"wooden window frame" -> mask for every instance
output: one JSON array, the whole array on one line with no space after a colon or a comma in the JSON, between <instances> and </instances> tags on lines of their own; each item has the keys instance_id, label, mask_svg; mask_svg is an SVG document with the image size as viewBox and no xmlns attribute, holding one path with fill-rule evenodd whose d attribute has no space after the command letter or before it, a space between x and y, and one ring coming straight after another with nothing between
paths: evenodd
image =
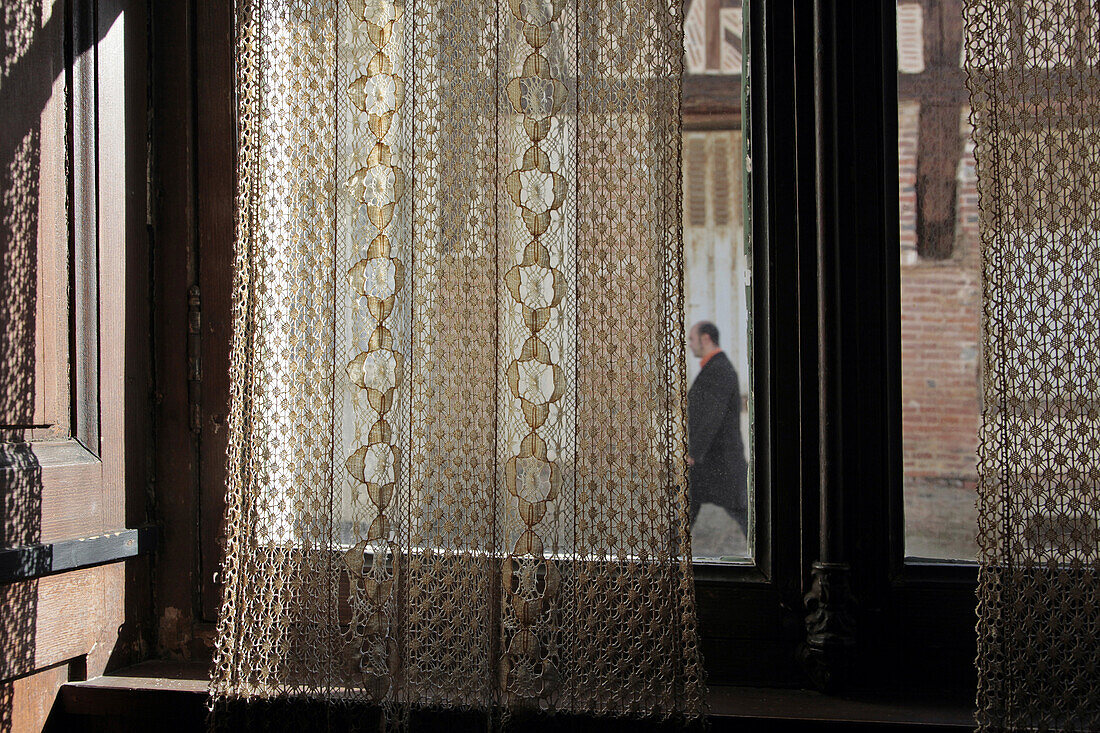
<instances>
[{"instance_id":1,"label":"wooden window frame","mask_svg":"<svg viewBox=\"0 0 1100 733\"><path fill-rule=\"evenodd\" d=\"M748 69L744 117L754 186L746 185L754 259L755 341L754 345L757 562L754 567L696 568L703 648L711 681L754 686L810 686L856 694L896 697L936 696L969 705L974 693L976 563L905 558L901 448L900 269L898 208L896 6L837 0L752 0L746 2ZM843 642L825 649L806 643L815 633Z\"/></svg>"}]
</instances>

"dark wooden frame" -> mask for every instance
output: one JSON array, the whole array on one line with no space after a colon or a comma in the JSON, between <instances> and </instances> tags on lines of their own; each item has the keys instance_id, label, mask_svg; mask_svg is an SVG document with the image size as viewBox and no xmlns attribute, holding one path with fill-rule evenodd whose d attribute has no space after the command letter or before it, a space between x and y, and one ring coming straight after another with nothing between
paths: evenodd
<instances>
[{"instance_id":1,"label":"dark wooden frame","mask_svg":"<svg viewBox=\"0 0 1100 733\"><path fill-rule=\"evenodd\" d=\"M822 253L817 282L831 309L820 322L820 354L831 362L832 374L822 381L832 419L820 421L822 438L833 444L823 452L822 475L828 484L820 520L838 536L822 538L820 559L848 564L851 584L850 607L853 632L849 689L938 696L973 701L974 685L976 564L905 560L904 547L901 427L900 283L898 205L896 20L894 3L868 5L850 0L817 0L819 127L822 159L828 163L817 213Z\"/></svg>"},{"instance_id":2,"label":"dark wooden frame","mask_svg":"<svg viewBox=\"0 0 1100 733\"><path fill-rule=\"evenodd\" d=\"M236 146L231 2L186 1L157 6L151 16L152 56L151 96L154 110L151 133L154 164L152 271L154 360L157 399L154 441L160 447L154 458L164 550L157 570L172 581L159 587L158 614L173 621L162 626L158 644L162 652L200 659L208 656L221 593L216 574L220 563L229 393L229 337L231 325Z\"/></svg>"},{"instance_id":3,"label":"dark wooden frame","mask_svg":"<svg viewBox=\"0 0 1100 733\"><path fill-rule=\"evenodd\" d=\"M702 633L711 681L777 686L815 685L838 693L900 696L934 695L970 704L974 690L976 564L905 559L904 550L900 380L900 283L898 203L896 17L893 3L868 4L850 0L753 0L749 14L747 124L755 183L750 211L756 291L755 371L758 567L697 571Z\"/></svg>"}]
</instances>

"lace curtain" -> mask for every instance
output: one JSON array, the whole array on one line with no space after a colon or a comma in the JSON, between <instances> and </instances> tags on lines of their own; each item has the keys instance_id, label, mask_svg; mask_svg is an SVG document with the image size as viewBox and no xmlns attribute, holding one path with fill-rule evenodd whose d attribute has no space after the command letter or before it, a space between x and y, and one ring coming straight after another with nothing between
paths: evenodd
<instances>
[{"instance_id":1,"label":"lace curtain","mask_svg":"<svg viewBox=\"0 0 1100 733\"><path fill-rule=\"evenodd\" d=\"M680 162L681 3L670 0L238 0L239 206L224 598L211 685L213 701L321 700L380 704L391 719L419 706L496 710L538 709L632 716L696 717L703 699L686 508Z\"/></svg>"},{"instance_id":2,"label":"lace curtain","mask_svg":"<svg viewBox=\"0 0 1100 733\"><path fill-rule=\"evenodd\" d=\"M965 7L966 53L978 170L984 282L984 416L979 451L979 494L978 719L980 730L1100 730L1100 337L1100 10L1095 3L1046 0L973 0Z\"/></svg>"}]
</instances>

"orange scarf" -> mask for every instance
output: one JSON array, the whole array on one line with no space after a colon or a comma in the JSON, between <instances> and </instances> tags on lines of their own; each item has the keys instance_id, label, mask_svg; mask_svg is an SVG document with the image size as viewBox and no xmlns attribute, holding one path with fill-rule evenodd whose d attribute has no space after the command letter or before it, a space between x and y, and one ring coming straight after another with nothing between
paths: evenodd
<instances>
[{"instance_id":1,"label":"orange scarf","mask_svg":"<svg viewBox=\"0 0 1100 733\"><path fill-rule=\"evenodd\" d=\"M718 349L713 352L699 361L700 372L706 365L712 357L713 358L716 354L722 353L722 349Z\"/></svg>"}]
</instances>

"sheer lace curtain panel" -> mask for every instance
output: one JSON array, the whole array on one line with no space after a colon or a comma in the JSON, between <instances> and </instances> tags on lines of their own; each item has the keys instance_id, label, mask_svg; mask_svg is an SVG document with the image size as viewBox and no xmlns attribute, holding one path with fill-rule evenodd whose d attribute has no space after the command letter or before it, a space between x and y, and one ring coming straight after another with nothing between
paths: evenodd
<instances>
[{"instance_id":1,"label":"sheer lace curtain panel","mask_svg":"<svg viewBox=\"0 0 1100 733\"><path fill-rule=\"evenodd\" d=\"M215 709L238 702L302 699L342 709L377 703L394 720L419 706L505 712L534 709L628 716L694 718L702 713L703 690L686 513L680 159L681 4L676 0L237 0L239 195L225 588L211 688Z\"/></svg>"},{"instance_id":2,"label":"sheer lace curtain panel","mask_svg":"<svg viewBox=\"0 0 1100 733\"><path fill-rule=\"evenodd\" d=\"M966 54L978 172L984 294L983 425L979 443L978 721L980 730L1100 730L1100 337L1100 15L1097 3L1047 0L972 0L965 6Z\"/></svg>"}]
</instances>

